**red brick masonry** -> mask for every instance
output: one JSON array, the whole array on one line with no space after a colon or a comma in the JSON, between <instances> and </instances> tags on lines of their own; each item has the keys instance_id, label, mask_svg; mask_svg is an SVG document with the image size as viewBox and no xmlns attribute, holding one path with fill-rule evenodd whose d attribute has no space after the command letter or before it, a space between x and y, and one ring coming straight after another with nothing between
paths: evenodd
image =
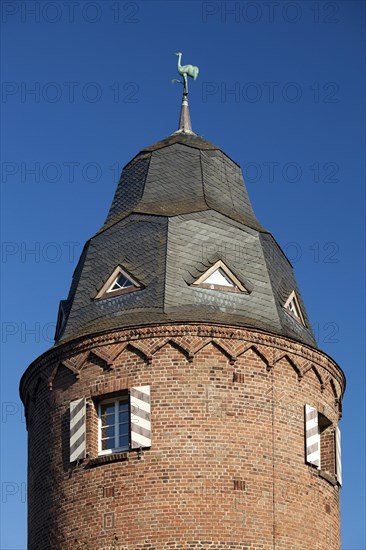
<instances>
[{"instance_id":1,"label":"red brick masonry","mask_svg":"<svg viewBox=\"0 0 366 550\"><path fill-rule=\"evenodd\" d=\"M26 409L29 438L29 550L72 550L80 548L91 550L185 549L310 550L340 550L339 496L329 435L338 423L345 382L341 369L324 353L285 338L261 332L229 327L192 324L129 329L74 341L52 349L32 364L23 377L20 388ZM134 450L98 460L96 403L102 396L140 385L151 385L152 447L143 451L142 457ZM321 442L324 473L306 464L304 449L304 407L306 403L316 407L330 423ZM87 397L87 458L78 464L69 462L69 402L82 397Z\"/></svg>"}]
</instances>

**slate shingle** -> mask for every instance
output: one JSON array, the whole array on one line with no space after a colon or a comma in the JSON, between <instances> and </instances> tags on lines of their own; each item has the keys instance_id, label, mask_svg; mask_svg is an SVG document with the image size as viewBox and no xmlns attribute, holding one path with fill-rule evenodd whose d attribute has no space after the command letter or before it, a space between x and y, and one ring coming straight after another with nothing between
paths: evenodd
<instances>
[{"instance_id":1,"label":"slate shingle","mask_svg":"<svg viewBox=\"0 0 366 550\"><path fill-rule=\"evenodd\" d=\"M123 327L153 323L211 322L251 327L290 337L308 344L316 346L303 303L290 264L272 236L264 229L255 217L238 165L217 147L197 135L175 134L143 150L124 168L106 222L99 232L87 243L74 274L69 296L62 306L68 318L63 332L59 331L61 342L90 333ZM250 288L250 294L233 293L196 287L191 283L219 259L223 260L242 283ZM102 300L94 300L96 295L118 264L121 265L142 284L141 290ZM283 307L292 289L296 291L306 322L306 328L297 322Z\"/></svg>"}]
</instances>

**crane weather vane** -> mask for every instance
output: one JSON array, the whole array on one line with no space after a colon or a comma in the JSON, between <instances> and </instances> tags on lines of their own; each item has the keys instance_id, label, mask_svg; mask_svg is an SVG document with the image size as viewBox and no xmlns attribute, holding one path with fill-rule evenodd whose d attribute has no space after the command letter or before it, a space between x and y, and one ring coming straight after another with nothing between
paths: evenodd
<instances>
[{"instance_id":1,"label":"crane weather vane","mask_svg":"<svg viewBox=\"0 0 366 550\"><path fill-rule=\"evenodd\" d=\"M172 82L177 82L182 84L184 88L183 89L183 94L188 96L188 81L187 77L193 78L193 81L197 79L199 72L199 67L188 64L186 65L181 65L182 52L176 53L178 57L177 68L179 75L183 76L183 81L176 79L172 80Z\"/></svg>"}]
</instances>

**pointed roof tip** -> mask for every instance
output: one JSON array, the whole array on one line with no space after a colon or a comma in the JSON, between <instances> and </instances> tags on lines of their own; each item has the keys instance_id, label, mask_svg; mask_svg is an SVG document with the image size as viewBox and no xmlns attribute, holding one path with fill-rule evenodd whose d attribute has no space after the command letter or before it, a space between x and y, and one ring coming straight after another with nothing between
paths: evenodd
<instances>
[{"instance_id":1,"label":"pointed roof tip","mask_svg":"<svg viewBox=\"0 0 366 550\"><path fill-rule=\"evenodd\" d=\"M192 127L190 117L188 101L188 94L184 90L182 98L182 102L178 130L173 134L181 133L185 133L189 134L196 135L192 130Z\"/></svg>"}]
</instances>

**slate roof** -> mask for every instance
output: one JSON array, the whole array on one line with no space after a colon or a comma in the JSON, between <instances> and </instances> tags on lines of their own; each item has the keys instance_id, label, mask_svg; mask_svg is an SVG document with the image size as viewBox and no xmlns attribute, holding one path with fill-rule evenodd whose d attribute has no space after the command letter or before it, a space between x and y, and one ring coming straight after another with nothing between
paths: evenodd
<instances>
[{"instance_id":1,"label":"slate roof","mask_svg":"<svg viewBox=\"0 0 366 550\"><path fill-rule=\"evenodd\" d=\"M256 219L245 187L239 166L216 146L196 135L179 132L145 148L128 163L123 170L111 207L104 225L85 247L74 275L68 298L62 301L62 308L67 322L57 328L56 340L60 343L87 334L124 327L157 323L212 322L255 328L286 336L316 347L315 341L291 266L274 239ZM241 282L252 290L249 294L233 293L194 286L193 282L219 259L222 260ZM94 298L119 264L143 286L139 290L100 300ZM306 327L296 320L283 307L292 290L296 292L305 320Z\"/></svg>"},{"instance_id":2,"label":"slate roof","mask_svg":"<svg viewBox=\"0 0 366 550\"><path fill-rule=\"evenodd\" d=\"M176 133L155 144L142 150L124 169L114 197L110 211L102 230L110 226L132 212L137 212L170 216L196 211L215 210L256 229L263 229L256 218L247 193L239 166L216 146L193 134Z\"/></svg>"}]
</instances>

